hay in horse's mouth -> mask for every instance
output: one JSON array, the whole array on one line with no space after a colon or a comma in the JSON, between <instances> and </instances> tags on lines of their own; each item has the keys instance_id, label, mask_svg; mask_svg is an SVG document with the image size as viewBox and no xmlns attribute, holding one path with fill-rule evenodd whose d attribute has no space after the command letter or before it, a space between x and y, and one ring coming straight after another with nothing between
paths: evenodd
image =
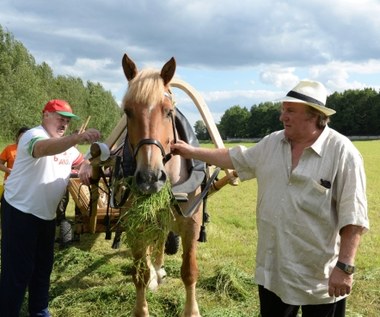
<instances>
[{"instance_id":1,"label":"hay in horse's mouth","mask_svg":"<svg viewBox=\"0 0 380 317\"><path fill-rule=\"evenodd\" d=\"M172 196L170 183L168 181L158 193L147 195L142 195L138 193L137 189L133 184L135 183L130 181L128 183L131 189L130 206L123 215L120 221L125 233L124 236L124 240L130 247L143 244L146 246L165 241L169 228L169 223L174 218L170 208Z\"/></svg>"}]
</instances>

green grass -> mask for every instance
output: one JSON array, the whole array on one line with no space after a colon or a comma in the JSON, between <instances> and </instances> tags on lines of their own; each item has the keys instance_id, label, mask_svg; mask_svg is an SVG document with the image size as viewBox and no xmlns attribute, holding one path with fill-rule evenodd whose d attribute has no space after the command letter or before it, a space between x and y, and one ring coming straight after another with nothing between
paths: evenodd
<instances>
[{"instance_id":1,"label":"green grass","mask_svg":"<svg viewBox=\"0 0 380 317\"><path fill-rule=\"evenodd\" d=\"M208 203L208 210L210 214L210 222L207 226L207 242L198 244L198 262L200 273L197 289L198 302L203 317L233 317L258 316L258 300L256 287L253 282L254 263L257 237L255 221L256 191L257 187L255 179L235 186L228 185L210 197ZM116 251L111 248L112 240L105 240L105 233L98 234L83 234L80 241L63 250L57 248L55 265L52 276L50 309L54 317L109 316L121 317L131 315L135 295L130 273L132 264L128 248L124 245ZM375 317L379 315L380 307L380 228L379 212L380 208L380 141L363 141L355 143L364 157L367 176L367 189L371 230L363 236L356 262L357 269L352 295L348 298L347 317ZM161 317L179 316L184 304L184 293L180 276L181 252L175 255L166 257L165 265L168 275L167 281L156 293L148 292L149 307L152 316ZM73 214L72 199L67 213Z\"/></svg>"}]
</instances>

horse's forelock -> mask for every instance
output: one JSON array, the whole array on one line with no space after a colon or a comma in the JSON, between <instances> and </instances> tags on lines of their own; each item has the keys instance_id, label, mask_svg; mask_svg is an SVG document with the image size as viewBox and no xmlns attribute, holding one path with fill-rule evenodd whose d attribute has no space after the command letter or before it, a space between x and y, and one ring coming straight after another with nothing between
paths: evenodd
<instances>
[{"instance_id":1,"label":"horse's forelock","mask_svg":"<svg viewBox=\"0 0 380 317\"><path fill-rule=\"evenodd\" d=\"M154 105L162 102L164 98L165 89L162 77L161 77L159 72L154 70L147 69L138 73L129 83L129 87L127 92L124 98L124 103L136 103L149 105Z\"/></svg>"}]
</instances>

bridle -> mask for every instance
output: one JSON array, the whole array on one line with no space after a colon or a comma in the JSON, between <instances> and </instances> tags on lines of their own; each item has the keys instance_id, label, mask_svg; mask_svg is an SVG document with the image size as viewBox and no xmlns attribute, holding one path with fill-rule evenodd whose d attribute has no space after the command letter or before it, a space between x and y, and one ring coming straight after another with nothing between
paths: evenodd
<instances>
[{"instance_id":1,"label":"bridle","mask_svg":"<svg viewBox=\"0 0 380 317\"><path fill-rule=\"evenodd\" d=\"M171 158L173 153L166 153L160 141L152 138L148 138L140 140L134 149L129 140L128 133L124 143L120 145L116 152L120 151L123 147L127 146L131 151L131 161L128 161L128 166L134 171L128 171L132 173L130 174L127 172L128 175L124 175L122 164L122 157L116 154L116 157L113 180L111 186L112 188L110 198L110 203L113 208L119 208L123 206L129 195L130 190L125 190L119 202L116 201L115 192L116 192L115 188L121 184L120 181L127 176L132 176L136 167L136 157L138 153L142 146L147 145L155 145L160 149L164 166ZM170 111L169 115L172 122L173 136L173 142L176 143L177 141L177 137L175 125L174 111ZM174 109L174 103L172 100L172 96L169 92L165 92L165 97L169 98L172 101ZM127 159L124 156L123 154L123 159Z\"/></svg>"},{"instance_id":2,"label":"bridle","mask_svg":"<svg viewBox=\"0 0 380 317\"><path fill-rule=\"evenodd\" d=\"M165 153L164 147L162 145L160 141L152 138L147 138L139 141L136 146L133 150L133 159L136 160L136 155L137 157L138 152L143 145L153 145L157 146L160 150L163 158L163 162L164 166L171 158L173 153ZM174 138L173 142L176 143L177 141L176 131L175 126L175 119L172 111L171 110L169 114L171 119L173 132L173 138ZM172 96L170 92L165 92L163 96L168 97L173 104Z\"/></svg>"},{"instance_id":3,"label":"bridle","mask_svg":"<svg viewBox=\"0 0 380 317\"><path fill-rule=\"evenodd\" d=\"M176 209L179 214L185 217L191 217L199 204L207 199L207 195L209 190L217 176L219 174L220 168L216 168L211 176L207 182L204 182L201 194L197 198L187 209L185 213L182 211L178 203L177 198L173 195L172 199L175 201L172 206ZM160 149L164 165L170 160L173 155L172 153L166 153L160 141L150 138L143 139L139 141L134 149L130 143L127 134L126 140L120 148L123 146L128 146L132 151L132 159L131 166L135 166L136 161L136 157L139 151L143 145L155 145ZM120 202L115 201L115 190L111 190L110 201L112 208L121 208L126 201L130 193L130 190L125 190L121 198ZM120 179L119 174L120 176L121 161L121 157L117 156L114 173L116 176L116 180ZM177 137L175 125L174 110L169 113L172 122L173 136L173 142L176 143L177 141ZM166 97L172 101L174 109L174 103L170 91L164 93ZM117 180L111 187L114 188L119 183ZM202 230L204 230L204 225L202 225ZM198 240L203 242L203 240Z\"/></svg>"}]
</instances>

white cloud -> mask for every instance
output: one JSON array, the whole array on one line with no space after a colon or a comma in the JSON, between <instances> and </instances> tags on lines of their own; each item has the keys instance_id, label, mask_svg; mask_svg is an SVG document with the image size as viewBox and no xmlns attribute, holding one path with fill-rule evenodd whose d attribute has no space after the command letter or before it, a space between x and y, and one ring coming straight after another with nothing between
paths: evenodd
<instances>
[{"instance_id":1,"label":"white cloud","mask_svg":"<svg viewBox=\"0 0 380 317\"><path fill-rule=\"evenodd\" d=\"M107 67L112 64L112 62L109 58L104 59L100 59L98 60L94 59L82 58L78 58L73 65L66 66L62 67L61 72L63 73L72 74L79 77L85 77L87 73L92 73L96 74L98 72L103 72L107 71Z\"/></svg>"},{"instance_id":2,"label":"white cloud","mask_svg":"<svg viewBox=\"0 0 380 317\"><path fill-rule=\"evenodd\" d=\"M363 75L373 75L377 76L380 72L380 60L370 60L363 63L342 62L336 61L323 65L310 66L310 74L325 84L331 92L338 91L343 91L349 89L361 89L367 87L378 88L380 87L380 83L375 84L366 82L360 80Z\"/></svg>"},{"instance_id":3,"label":"white cloud","mask_svg":"<svg viewBox=\"0 0 380 317\"><path fill-rule=\"evenodd\" d=\"M380 59L380 42L379 38L380 20L380 2L376 0L337 0L333 3L329 0L256 1L242 0L238 3L234 0L173 0L163 1L107 0L56 1L34 0L1 0L0 5L0 19L2 27L13 33L16 39L22 42L39 63L47 62L56 74L79 76L85 81L99 82L112 92L117 100L121 100L127 86L121 67L121 57L126 52L134 59L139 69L148 66L161 67L171 56L175 56L178 66L177 75L187 79L190 84L199 88L214 115L218 117L228 108L236 104L248 107L252 105L275 99L294 86L299 79L308 78L322 81L330 91L367 87L379 87ZM190 102L184 99L183 103L188 104L189 111L196 115Z\"/></svg>"},{"instance_id":4,"label":"white cloud","mask_svg":"<svg viewBox=\"0 0 380 317\"><path fill-rule=\"evenodd\" d=\"M268 67L260 73L260 78L262 82L273 85L278 88L285 89L295 86L299 79L298 75L295 74L295 67L282 67L279 65L274 66L270 66Z\"/></svg>"}]
</instances>

